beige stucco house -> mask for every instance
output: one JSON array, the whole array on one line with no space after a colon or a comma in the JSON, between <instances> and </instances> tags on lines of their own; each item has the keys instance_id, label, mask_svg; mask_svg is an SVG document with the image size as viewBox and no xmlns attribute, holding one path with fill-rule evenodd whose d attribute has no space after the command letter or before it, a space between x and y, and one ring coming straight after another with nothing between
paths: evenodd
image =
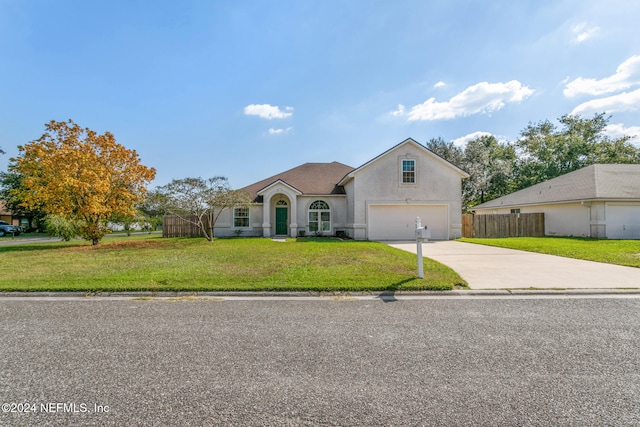
<instances>
[{"instance_id":1,"label":"beige stucco house","mask_svg":"<svg viewBox=\"0 0 640 427\"><path fill-rule=\"evenodd\" d=\"M640 165L618 164L598 164L592 165L476 206L472 210L477 214L525 213L543 212L545 216L545 235L572 236L617 239L640 239Z\"/></svg>"},{"instance_id":2,"label":"beige stucco house","mask_svg":"<svg viewBox=\"0 0 640 427\"><path fill-rule=\"evenodd\" d=\"M253 198L253 205L247 208L237 208L223 213L216 224L215 236L264 236L341 235L360 240L396 240L415 239L415 223L417 215L430 230L432 239L453 239L461 236L461 182L468 174L441 158L410 137L356 169L338 162L326 163L307 163L242 188Z\"/></svg>"}]
</instances>

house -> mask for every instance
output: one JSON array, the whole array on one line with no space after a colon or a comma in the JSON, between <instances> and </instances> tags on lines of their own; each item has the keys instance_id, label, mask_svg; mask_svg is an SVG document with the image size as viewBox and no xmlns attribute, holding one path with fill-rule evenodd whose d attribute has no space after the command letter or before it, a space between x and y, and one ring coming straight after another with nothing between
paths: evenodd
<instances>
[{"instance_id":1,"label":"house","mask_svg":"<svg viewBox=\"0 0 640 427\"><path fill-rule=\"evenodd\" d=\"M472 210L477 214L528 213L541 212L545 214L545 235L572 236L617 239L640 239L640 164L597 164L586 167L476 206Z\"/></svg>"},{"instance_id":2,"label":"house","mask_svg":"<svg viewBox=\"0 0 640 427\"><path fill-rule=\"evenodd\" d=\"M248 208L237 208L223 213L216 224L215 236L279 236L340 235L361 240L394 240L415 239L415 217L420 217L423 225L431 229L431 239L453 239L461 236L461 182L468 174L435 154L414 140L409 138L357 168L337 162L327 163L307 163L242 188L250 195L254 203Z\"/></svg>"},{"instance_id":3,"label":"house","mask_svg":"<svg viewBox=\"0 0 640 427\"><path fill-rule=\"evenodd\" d=\"M4 200L0 200L0 220L4 221L12 225L21 226L26 230L30 227L29 219L15 214L7 207Z\"/></svg>"}]
</instances>

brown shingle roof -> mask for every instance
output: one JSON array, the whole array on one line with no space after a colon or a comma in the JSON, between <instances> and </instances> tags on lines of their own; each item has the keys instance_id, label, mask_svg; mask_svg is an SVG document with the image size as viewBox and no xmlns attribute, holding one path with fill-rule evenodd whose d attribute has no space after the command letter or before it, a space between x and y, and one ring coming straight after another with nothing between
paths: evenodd
<instances>
[{"instance_id":1,"label":"brown shingle roof","mask_svg":"<svg viewBox=\"0 0 640 427\"><path fill-rule=\"evenodd\" d=\"M574 201L603 199L626 200L640 200L640 165L634 164L595 164L566 174L476 206L472 209L481 209L550 203L554 203Z\"/></svg>"},{"instance_id":2,"label":"brown shingle roof","mask_svg":"<svg viewBox=\"0 0 640 427\"><path fill-rule=\"evenodd\" d=\"M302 194L317 195L344 194L344 189L336 185L344 176L355 169L352 167L335 161L330 163L307 163L247 186L241 189L248 192L254 200L256 199L259 191L280 180L300 191Z\"/></svg>"}]
</instances>

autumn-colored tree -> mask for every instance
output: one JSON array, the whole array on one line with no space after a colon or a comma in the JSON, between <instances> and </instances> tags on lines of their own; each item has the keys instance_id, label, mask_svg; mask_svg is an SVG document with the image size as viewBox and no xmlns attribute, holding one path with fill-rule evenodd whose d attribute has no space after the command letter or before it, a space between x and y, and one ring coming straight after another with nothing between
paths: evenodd
<instances>
[{"instance_id":1,"label":"autumn-colored tree","mask_svg":"<svg viewBox=\"0 0 640 427\"><path fill-rule=\"evenodd\" d=\"M10 169L22 175L22 185L14 190L25 208L41 210L79 225L77 231L79 235L96 245L108 231L107 221L115 215L136 215L135 205L143 200L146 193L146 186L154 179L156 171L141 164L137 153L117 143L110 131L100 135L69 120L65 122L52 121L45 125L46 132L38 139L18 148L21 155L12 159Z\"/></svg>"}]
</instances>

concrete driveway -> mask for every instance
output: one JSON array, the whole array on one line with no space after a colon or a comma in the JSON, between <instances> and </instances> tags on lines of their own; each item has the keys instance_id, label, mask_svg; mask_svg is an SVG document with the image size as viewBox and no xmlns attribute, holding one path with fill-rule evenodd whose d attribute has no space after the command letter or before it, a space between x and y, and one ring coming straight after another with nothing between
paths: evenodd
<instances>
[{"instance_id":1,"label":"concrete driveway","mask_svg":"<svg viewBox=\"0 0 640 427\"><path fill-rule=\"evenodd\" d=\"M436 241L423 243L423 256L433 259L450 267L466 280L472 289L511 289L534 288L563 289L593 289L640 288L640 268L627 267L501 248L453 241ZM387 242L390 246L416 253L417 247L415 242Z\"/></svg>"}]
</instances>

